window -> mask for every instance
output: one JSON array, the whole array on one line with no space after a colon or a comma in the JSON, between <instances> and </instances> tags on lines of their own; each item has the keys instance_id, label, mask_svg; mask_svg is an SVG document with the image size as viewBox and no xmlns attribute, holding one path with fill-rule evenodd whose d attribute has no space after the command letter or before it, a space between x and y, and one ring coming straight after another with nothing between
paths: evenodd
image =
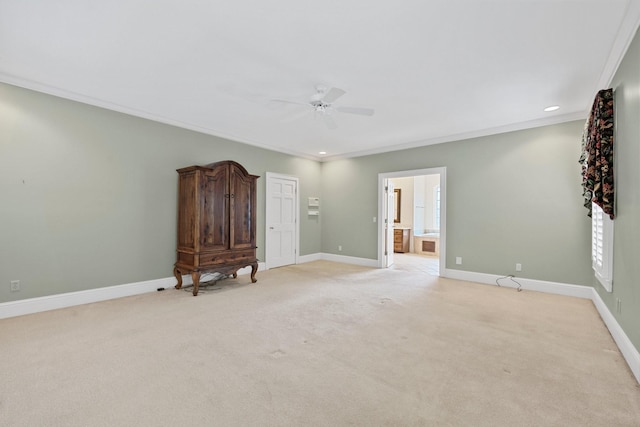
<instances>
[{"instance_id":1,"label":"window","mask_svg":"<svg viewBox=\"0 0 640 427\"><path fill-rule=\"evenodd\" d=\"M439 185L435 187L434 188L434 224L435 228L439 230L440 228L440 219L441 215L440 204L440 187Z\"/></svg>"},{"instance_id":2,"label":"window","mask_svg":"<svg viewBox=\"0 0 640 427\"><path fill-rule=\"evenodd\" d=\"M603 211L599 206L594 203L592 205L592 266L596 276L599 281L608 292L612 292L613 258L613 221Z\"/></svg>"}]
</instances>

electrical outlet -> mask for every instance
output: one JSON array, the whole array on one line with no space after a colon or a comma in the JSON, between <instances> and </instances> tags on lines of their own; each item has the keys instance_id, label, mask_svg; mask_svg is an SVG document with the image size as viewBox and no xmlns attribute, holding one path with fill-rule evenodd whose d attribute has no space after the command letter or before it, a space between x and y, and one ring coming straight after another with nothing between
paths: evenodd
<instances>
[{"instance_id":1,"label":"electrical outlet","mask_svg":"<svg viewBox=\"0 0 640 427\"><path fill-rule=\"evenodd\" d=\"M342 251L342 247L340 244L338 247L338 251Z\"/></svg>"},{"instance_id":2,"label":"electrical outlet","mask_svg":"<svg viewBox=\"0 0 640 427\"><path fill-rule=\"evenodd\" d=\"M515 268L515 270L519 272L522 271L522 264L520 263L516 263Z\"/></svg>"},{"instance_id":3,"label":"electrical outlet","mask_svg":"<svg viewBox=\"0 0 640 427\"><path fill-rule=\"evenodd\" d=\"M456 257L456 264L458 265L462 265L462 257Z\"/></svg>"},{"instance_id":4,"label":"electrical outlet","mask_svg":"<svg viewBox=\"0 0 640 427\"><path fill-rule=\"evenodd\" d=\"M18 280L12 280L10 283L10 288L11 292L15 292L20 291L20 281Z\"/></svg>"}]
</instances>

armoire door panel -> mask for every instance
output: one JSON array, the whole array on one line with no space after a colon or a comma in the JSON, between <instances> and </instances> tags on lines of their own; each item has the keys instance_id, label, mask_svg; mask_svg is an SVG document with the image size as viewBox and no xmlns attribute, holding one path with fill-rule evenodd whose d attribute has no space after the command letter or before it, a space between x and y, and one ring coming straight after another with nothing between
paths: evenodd
<instances>
[{"instance_id":1,"label":"armoire door panel","mask_svg":"<svg viewBox=\"0 0 640 427\"><path fill-rule=\"evenodd\" d=\"M203 250L224 250L229 248L228 233L229 219L229 174L227 169L219 169L213 172L208 172L204 173L204 177L201 207L202 207L200 241Z\"/></svg>"},{"instance_id":2,"label":"armoire door panel","mask_svg":"<svg viewBox=\"0 0 640 427\"><path fill-rule=\"evenodd\" d=\"M232 168L230 181L231 183L231 202L232 206L231 210L232 214L230 218L230 247L235 249L250 248L255 246L255 214L253 206L255 205L255 180L240 173Z\"/></svg>"},{"instance_id":3,"label":"armoire door panel","mask_svg":"<svg viewBox=\"0 0 640 427\"><path fill-rule=\"evenodd\" d=\"M179 179L178 222L178 248L193 249L196 241L195 218L194 211L197 205L196 200L196 174L193 172L180 175Z\"/></svg>"}]
</instances>

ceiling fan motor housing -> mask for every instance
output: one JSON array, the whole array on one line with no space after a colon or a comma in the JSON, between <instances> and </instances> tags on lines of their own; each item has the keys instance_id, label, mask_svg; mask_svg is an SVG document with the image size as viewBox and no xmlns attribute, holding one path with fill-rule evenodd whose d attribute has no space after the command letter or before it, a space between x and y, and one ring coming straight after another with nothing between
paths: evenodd
<instances>
[{"instance_id":1,"label":"ceiling fan motor housing","mask_svg":"<svg viewBox=\"0 0 640 427\"><path fill-rule=\"evenodd\" d=\"M317 112L325 113L331 106L331 104L327 104L323 102L321 100L319 101L313 101L310 103L313 108Z\"/></svg>"}]
</instances>

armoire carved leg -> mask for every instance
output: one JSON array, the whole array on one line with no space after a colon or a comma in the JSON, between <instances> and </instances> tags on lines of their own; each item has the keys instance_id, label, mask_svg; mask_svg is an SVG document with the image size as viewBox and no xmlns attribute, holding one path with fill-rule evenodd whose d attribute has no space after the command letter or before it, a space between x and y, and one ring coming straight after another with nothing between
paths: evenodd
<instances>
[{"instance_id":1,"label":"armoire carved leg","mask_svg":"<svg viewBox=\"0 0 640 427\"><path fill-rule=\"evenodd\" d=\"M251 279L252 283L258 282L257 281L257 279L255 277L256 273L258 269L258 263L256 262L252 264L251 265L252 269L251 274Z\"/></svg>"},{"instance_id":2,"label":"armoire carved leg","mask_svg":"<svg viewBox=\"0 0 640 427\"><path fill-rule=\"evenodd\" d=\"M177 280L177 284L175 285L175 289L180 289L182 286L182 275L180 271L177 267L174 267L173 273Z\"/></svg>"},{"instance_id":3,"label":"armoire carved leg","mask_svg":"<svg viewBox=\"0 0 640 427\"><path fill-rule=\"evenodd\" d=\"M193 295L196 296L197 296L199 288L200 275L200 271L194 271L191 273L193 284Z\"/></svg>"}]
</instances>

